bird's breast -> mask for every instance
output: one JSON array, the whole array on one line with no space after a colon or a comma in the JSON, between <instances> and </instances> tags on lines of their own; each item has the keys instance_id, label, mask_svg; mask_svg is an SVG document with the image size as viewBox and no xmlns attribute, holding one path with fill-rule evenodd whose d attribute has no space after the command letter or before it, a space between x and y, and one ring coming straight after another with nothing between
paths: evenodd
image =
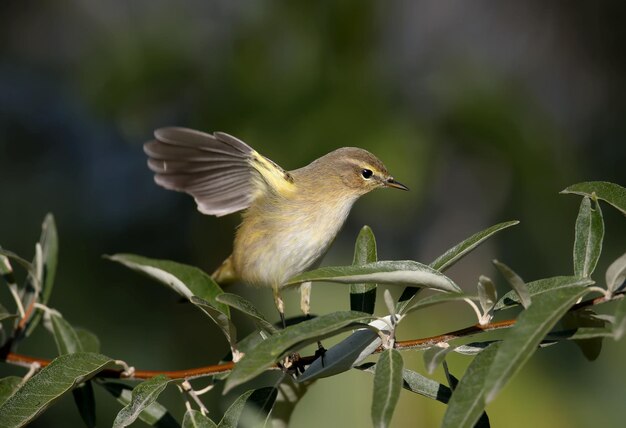
<instances>
[{"instance_id":1,"label":"bird's breast","mask_svg":"<svg viewBox=\"0 0 626 428\"><path fill-rule=\"evenodd\" d=\"M244 215L243 221L237 232L233 253L235 268L244 281L254 285L279 287L292 277L304 271L317 261L327 250L341 228L356 198L352 198L335 201L314 201L294 198L290 200L265 200L253 205Z\"/></svg>"}]
</instances>

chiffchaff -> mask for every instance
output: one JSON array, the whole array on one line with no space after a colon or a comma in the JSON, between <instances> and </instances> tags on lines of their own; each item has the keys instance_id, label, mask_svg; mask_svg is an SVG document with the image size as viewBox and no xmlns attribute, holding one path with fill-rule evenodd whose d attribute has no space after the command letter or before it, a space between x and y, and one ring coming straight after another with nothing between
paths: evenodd
<instances>
[{"instance_id":1,"label":"chiffchaff","mask_svg":"<svg viewBox=\"0 0 626 428\"><path fill-rule=\"evenodd\" d=\"M272 287L276 304L284 323L284 308L279 289L290 278L306 270L323 256L342 227L353 204L361 196L377 188L386 187L408 190L406 186L394 180L380 160L366 150L349 147L340 148L325 155L302 168L291 171L286 171L235 137L219 132L209 134L185 128L162 128L155 131L155 140L145 143L144 150L149 157L148 165L155 174L156 183L168 189L185 192L193 196L201 213L220 216L243 210L243 220L236 233L233 252L213 275L217 283L240 279L252 285ZM303 288L303 310L308 313L309 284Z\"/></svg>"}]
</instances>

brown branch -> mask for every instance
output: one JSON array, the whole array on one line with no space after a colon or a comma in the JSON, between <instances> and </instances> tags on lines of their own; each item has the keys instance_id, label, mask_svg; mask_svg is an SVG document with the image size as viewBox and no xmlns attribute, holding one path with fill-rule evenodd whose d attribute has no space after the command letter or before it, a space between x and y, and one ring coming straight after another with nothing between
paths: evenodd
<instances>
[{"instance_id":1,"label":"brown branch","mask_svg":"<svg viewBox=\"0 0 626 428\"><path fill-rule=\"evenodd\" d=\"M396 341L395 345L396 349L405 350L432 346L438 343L445 342L483 332L512 327L515 323L516 319L510 319L483 325L478 324L443 334L424 338L402 341ZM171 379L191 379L209 375L214 375L229 372L235 367L233 362L226 363L196 368L173 371L145 370L137 370L126 379L147 379L162 373ZM29 367L36 362L43 368L51 363L50 359L39 358L8 352L3 361L17 365ZM573 311L583 308L597 305L619 299L624 298L624 290L608 299L603 296L581 302L573 306L569 311ZM106 370L98 373L97 377L106 378L122 378L122 370ZM300 357L298 364L305 366L310 364L319 356L310 356ZM275 365L271 367L277 370L278 366ZM379 348L375 353L380 352Z\"/></svg>"}]
</instances>

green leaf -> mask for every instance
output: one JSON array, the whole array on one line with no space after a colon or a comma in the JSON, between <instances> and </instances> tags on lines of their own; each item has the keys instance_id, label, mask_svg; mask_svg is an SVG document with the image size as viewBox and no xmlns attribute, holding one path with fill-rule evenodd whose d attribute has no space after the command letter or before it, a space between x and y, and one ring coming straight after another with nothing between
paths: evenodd
<instances>
[{"instance_id":1,"label":"green leaf","mask_svg":"<svg viewBox=\"0 0 626 428\"><path fill-rule=\"evenodd\" d=\"M189 300L193 295L205 300L221 312L229 316L229 307L216 301L216 297L223 292L217 283L205 272L195 267L167 260L158 260L130 254L118 254L111 256L106 256L111 260L122 264L136 271L143 273L156 280L168 286L181 295Z\"/></svg>"},{"instance_id":2,"label":"green leaf","mask_svg":"<svg viewBox=\"0 0 626 428\"><path fill-rule=\"evenodd\" d=\"M449 387L426 377L414 371L407 369L403 369L403 388L426 397L434 399L443 403L447 403L449 400L452 392Z\"/></svg>"},{"instance_id":3,"label":"green leaf","mask_svg":"<svg viewBox=\"0 0 626 428\"><path fill-rule=\"evenodd\" d=\"M230 406L225 413L218 425L218 428L236 428L238 425L239 419L247 400L254 391L255 390L250 390L245 392L236 399Z\"/></svg>"},{"instance_id":4,"label":"green leaf","mask_svg":"<svg viewBox=\"0 0 626 428\"><path fill-rule=\"evenodd\" d=\"M56 400L80 384L88 380L101 371L115 366L114 361L106 356L90 353L76 353L63 355L54 359L51 363L30 379L12 396L0 406L0 420L4 427L19 427L25 425L34 419Z\"/></svg>"},{"instance_id":5,"label":"green leaf","mask_svg":"<svg viewBox=\"0 0 626 428\"><path fill-rule=\"evenodd\" d=\"M518 302L520 302L524 308L528 308L531 303L530 293L527 286L519 275L518 275L511 269L506 265L502 263L497 260L493 260L494 264L505 278L519 298Z\"/></svg>"},{"instance_id":6,"label":"green leaf","mask_svg":"<svg viewBox=\"0 0 626 428\"><path fill-rule=\"evenodd\" d=\"M277 388L271 387L266 387L248 391L239 397L231 405L224 415L218 426L220 428L235 428L241 426L257 426L263 424L273 407L277 397L278 392Z\"/></svg>"},{"instance_id":7,"label":"green leaf","mask_svg":"<svg viewBox=\"0 0 626 428\"><path fill-rule=\"evenodd\" d=\"M569 329L577 331L581 329L603 330L606 322L595 317L596 313L589 309L579 309L579 310L567 312L563 317L561 323L564 329ZM578 339L574 339L574 342L588 361L593 361L597 359L600 354L602 346L603 337L595 337L597 338Z\"/></svg>"},{"instance_id":8,"label":"green leaf","mask_svg":"<svg viewBox=\"0 0 626 428\"><path fill-rule=\"evenodd\" d=\"M276 333L277 329L269 322L266 319L260 311L248 300L238 295L230 293L224 293L217 296L216 300L219 302L229 306L249 316L254 321L258 328L266 331L272 334Z\"/></svg>"},{"instance_id":9,"label":"green leaf","mask_svg":"<svg viewBox=\"0 0 626 428\"><path fill-rule=\"evenodd\" d=\"M613 331L605 327L601 328L585 327L579 327L579 328L553 332L549 333L546 337L546 341L558 340L583 340L601 338L614 337Z\"/></svg>"},{"instance_id":10,"label":"green leaf","mask_svg":"<svg viewBox=\"0 0 626 428\"><path fill-rule=\"evenodd\" d=\"M496 233L511 226L517 225L520 221L508 221L493 226L475 234L448 250L429 265L433 269L443 272L461 259L480 245L490 237ZM406 287L399 299L396 309L398 313L403 313L405 307L409 305L414 296L419 292L420 288L410 287Z\"/></svg>"},{"instance_id":11,"label":"green leaf","mask_svg":"<svg viewBox=\"0 0 626 428\"><path fill-rule=\"evenodd\" d=\"M490 425L488 415L483 411L481 416L474 426L474 428L490 428ZM447 370L447 365L444 365L444 369L451 388L454 390L459 383L459 380Z\"/></svg>"},{"instance_id":12,"label":"green leaf","mask_svg":"<svg viewBox=\"0 0 626 428\"><path fill-rule=\"evenodd\" d=\"M431 267L442 272L451 266L476 248L491 236L500 231L509 227L519 224L519 221L515 220L497 224L473 235L450 249L430 264Z\"/></svg>"},{"instance_id":13,"label":"green leaf","mask_svg":"<svg viewBox=\"0 0 626 428\"><path fill-rule=\"evenodd\" d=\"M352 311L345 311L326 314L286 328L262 342L255 348L247 353L236 365L228 377L223 392L227 392L233 388L253 378L268 368L287 353L305 345L345 330L352 329L355 323L372 319L371 315Z\"/></svg>"},{"instance_id":14,"label":"green leaf","mask_svg":"<svg viewBox=\"0 0 626 428\"><path fill-rule=\"evenodd\" d=\"M505 333L504 339L494 359L486 384L486 403L490 402L512 376L517 373L535 351L542 340L563 315L577 300L585 294L587 290L584 286L574 286L567 288L560 288L534 297L532 305L520 314L514 326Z\"/></svg>"},{"instance_id":15,"label":"green leaf","mask_svg":"<svg viewBox=\"0 0 626 428\"><path fill-rule=\"evenodd\" d=\"M18 315L16 314L9 313L1 304L0 307L0 322L9 319L13 319L18 317Z\"/></svg>"},{"instance_id":16,"label":"green leaf","mask_svg":"<svg viewBox=\"0 0 626 428\"><path fill-rule=\"evenodd\" d=\"M490 368L501 343L494 343L481 352L476 356L468 367L463 377L455 388L443 418L442 428L461 428L465 427L469 428L473 427L480 418L485 407L485 398L486 378L490 371Z\"/></svg>"},{"instance_id":17,"label":"green leaf","mask_svg":"<svg viewBox=\"0 0 626 428\"><path fill-rule=\"evenodd\" d=\"M464 355L475 355L483 351L492 344L500 342L500 340L487 340L489 341L473 342L458 346L453 349L454 352Z\"/></svg>"},{"instance_id":18,"label":"green leaf","mask_svg":"<svg viewBox=\"0 0 626 428\"><path fill-rule=\"evenodd\" d=\"M3 403L18 390L20 385L22 381L22 378L14 376L9 376L4 378L0 379L0 406Z\"/></svg>"},{"instance_id":19,"label":"green leaf","mask_svg":"<svg viewBox=\"0 0 626 428\"><path fill-rule=\"evenodd\" d=\"M83 421L87 427L91 428L96 426L96 407L92 383L91 381L88 381L72 390L73 397Z\"/></svg>"},{"instance_id":20,"label":"green leaf","mask_svg":"<svg viewBox=\"0 0 626 428\"><path fill-rule=\"evenodd\" d=\"M84 352L80 339L74 329L58 312L50 310L45 315L47 321L49 321L58 351L60 355L80 352Z\"/></svg>"},{"instance_id":21,"label":"green leaf","mask_svg":"<svg viewBox=\"0 0 626 428\"><path fill-rule=\"evenodd\" d=\"M438 304L454 301L461 301L465 299L474 299L476 297L462 293L455 292L453 293L439 293L431 295L416 301L411 301L410 305L406 306L402 314L407 314L410 312L423 308Z\"/></svg>"},{"instance_id":22,"label":"green leaf","mask_svg":"<svg viewBox=\"0 0 626 428\"><path fill-rule=\"evenodd\" d=\"M29 306L33 300L46 305L50 298L52 291L57 268L58 256L58 235L53 214L48 213L44 219L39 243L41 247L42 255L41 261L42 263L41 269L37 269L38 282L42 286L38 296L28 296L28 288L23 300L25 308ZM43 314L38 308L28 322L25 335L29 336L39 323Z\"/></svg>"},{"instance_id":23,"label":"green leaf","mask_svg":"<svg viewBox=\"0 0 626 428\"><path fill-rule=\"evenodd\" d=\"M378 332L383 331L390 335L389 329L392 322L391 315L373 321L369 324L369 328L358 329L345 339L324 352L323 358L316 358L296 380L298 382L306 382L315 379L332 376L348 370L366 358L379 348L382 342ZM401 317L396 317L397 323Z\"/></svg>"},{"instance_id":24,"label":"green leaf","mask_svg":"<svg viewBox=\"0 0 626 428\"><path fill-rule=\"evenodd\" d=\"M142 410L138 417L141 420L147 424L153 426L160 428L177 428L181 426L178 423L165 407L156 401L151 404ZM116 398L118 402L125 406L126 406L131 402L132 394L132 388L125 384L107 381L108 382L98 382L102 387Z\"/></svg>"},{"instance_id":25,"label":"green leaf","mask_svg":"<svg viewBox=\"0 0 626 428\"><path fill-rule=\"evenodd\" d=\"M605 278L608 291L612 293L619 290L622 286L626 280L626 253L625 253L613 262L609 267L606 272Z\"/></svg>"},{"instance_id":26,"label":"green leaf","mask_svg":"<svg viewBox=\"0 0 626 428\"><path fill-rule=\"evenodd\" d=\"M588 278L582 278L575 276L558 276L556 277L546 278L531 282L526 285L531 297L534 297L546 292L561 288L564 288L593 285L594 281ZM510 291L503 296L502 297L495 306L495 310L506 309L515 306L519 303L519 297L514 291Z\"/></svg>"},{"instance_id":27,"label":"green leaf","mask_svg":"<svg viewBox=\"0 0 626 428\"><path fill-rule=\"evenodd\" d=\"M626 297L623 297L619 302L615 310L614 316L613 333L615 340L619 340L623 337L626 330Z\"/></svg>"},{"instance_id":28,"label":"green leaf","mask_svg":"<svg viewBox=\"0 0 626 428\"><path fill-rule=\"evenodd\" d=\"M490 278L482 275L479 278L478 287L477 285L479 301L484 314L492 311L497 301L497 292L495 286Z\"/></svg>"},{"instance_id":29,"label":"green leaf","mask_svg":"<svg viewBox=\"0 0 626 428\"><path fill-rule=\"evenodd\" d=\"M100 342L97 336L93 333L85 329L79 328L73 328L76 334L83 350L83 351L87 352L100 353Z\"/></svg>"},{"instance_id":30,"label":"green leaf","mask_svg":"<svg viewBox=\"0 0 626 428\"><path fill-rule=\"evenodd\" d=\"M574 274L581 277L589 277L594 271L601 253L604 233L604 226L601 208L598 203L594 200L595 208L592 208L591 199L585 196L582 201L576 222L575 231L575 240L573 253L574 267Z\"/></svg>"},{"instance_id":31,"label":"green leaf","mask_svg":"<svg viewBox=\"0 0 626 428\"><path fill-rule=\"evenodd\" d=\"M449 345L445 342L440 345L432 346L425 351L423 355L425 367L428 373L428 374L432 374L435 370L443 361L448 353L454 350L454 347Z\"/></svg>"},{"instance_id":32,"label":"green leaf","mask_svg":"<svg viewBox=\"0 0 626 428\"><path fill-rule=\"evenodd\" d=\"M566 194L576 194L590 197L593 199L602 199L613 206L626 215L626 189L614 183L598 181L592 182L583 182L570 186L559 193Z\"/></svg>"},{"instance_id":33,"label":"green leaf","mask_svg":"<svg viewBox=\"0 0 626 428\"><path fill-rule=\"evenodd\" d=\"M170 380L166 375L157 375L137 385L132 391L131 400L117 415L113 424L113 428L118 428L125 427L133 423L139 416L142 411L155 402L161 392L163 392Z\"/></svg>"},{"instance_id":34,"label":"green leaf","mask_svg":"<svg viewBox=\"0 0 626 428\"><path fill-rule=\"evenodd\" d=\"M426 377L414 371L407 369L403 369L402 372L403 383L402 387L405 389L423 396L429 398L439 401L443 403L448 403L452 392L449 387ZM373 363L367 363L354 368L374 374L377 365Z\"/></svg>"},{"instance_id":35,"label":"green leaf","mask_svg":"<svg viewBox=\"0 0 626 428\"><path fill-rule=\"evenodd\" d=\"M226 337L232 349L233 348L234 350L237 342L236 333L236 328L227 315L215 307L209 302L196 296L191 296L190 301L204 312L216 323Z\"/></svg>"},{"instance_id":36,"label":"green leaf","mask_svg":"<svg viewBox=\"0 0 626 428\"><path fill-rule=\"evenodd\" d=\"M35 270L31 262L26 260L14 253L10 251L0 248L0 274L4 276L13 273L12 267L6 259L12 260L22 267L30 275L36 276Z\"/></svg>"},{"instance_id":37,"label":"green leaf","mask_svg":"<svg viewBox=\"0 0 626 428\"><path fill-rule=\"evenodd\" d=\"M442 290L461 292L460 288L449 278L437 271L427 266L414 261L380 261L359 266L326 267L303 273L290 279L286 285L292 285L308 281L322 281L342 283L363 283L396 284L417 286Z\"/></svg>"},{"instance_id":38,"label":"green leaf","mask_svg":"<svg viewBox=\"0 0 626 428\"><path fill-rule=\"evenodd\" d=\"M350 306L351 310L373 314L376 300L376 284L368 283L357 283L350 286ZM367 226L363 226L356 240L353 265L358 266L377 261L377 249L375 237L371 229Z\"/></svg>"},{"instance_id":39,"label":"green leaf","mask_svg":"<svg viewBox=\"0 0 626 428\"><path fill-rule=\"evenodd\" d=\"M389 426L398 400L403 383L403 360L399 351L390 347L382 352L376 365L374 380L371 414L374 427L379 428L383 428Z\"/></svg>"},{"instance_id":40,"label":"green leaf","mask_svg":"<svg viewBox=\"0 0 626 428\"><path fill-rule=\"evenodd\" d=\"M189 409L185 414L183 419L182 428L217 428L217 425L207 416L203 415L200 411Z\"/></svg>"}]
</instances>

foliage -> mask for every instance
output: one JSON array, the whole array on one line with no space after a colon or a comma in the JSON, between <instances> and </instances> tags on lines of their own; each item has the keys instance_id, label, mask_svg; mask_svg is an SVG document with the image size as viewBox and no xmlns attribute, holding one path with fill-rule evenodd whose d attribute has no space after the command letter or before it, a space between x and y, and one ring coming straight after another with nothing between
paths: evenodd
<instances>
[{"instance_id":1,"label":"foliage","mask_svg":"<svg viewBox=\"0 0 626 428\"><path fill-rule=\"evenodd\" d=\"M200 309L220 329L230 344L234 363L223 363L184 372L155 373L135 370L126 363L101 355L97 335L74 327L59 312L48 306L57 264L58 241L54 218L50 215L45 219L33 262L0 248L0 273L14 299L12 312L0 305L0 320L8 332L2 345L6 361L31 368L23 377L10 376L0 380L0 427L24 427L62 396L72 393L86 426L96 426L93 384L112 394L123 406L112 423L114 427L129 426L139 419L152 426L229 427L243 424L266 425L279 417L277 407L288 402L287 415L312 382L355 368L373 374L372 424L377 427L389 426L402 389L448 404L442 423L444 427L488 426L485 408L540 347L568 340L594 340L597 346L605 338L621 339L626 329L626 301L623 297L626 274L626 254L614 261L605 274L605 287L598 286L594 272L600 259L605 232L600 200L626 213L625 189L612 183L590 182L571 186L563 192L583 195L574 230L573 272L526 282L506 264L493 260L512 290L498 298L493 279L480 275L475 295L464 291L443 272L490 237L518 222L500 223L474 235L456 245L428 265L413 261L378 261L375 234L365 226L357 238L353 265L320 268L294 277L285 286L318 281L350 284L350 310L334 312L306 319L282 329L272 325L255 305L237 294L225 293L203 270L178 263L126 254L115 255L108 258L165 284ZM477 326L429 339L398 341L395 328L414 312L433 305L442 305L454 301L465 301L477 315ZM226 391L242 386L268 371L280 374L278 384L247 390L231 405L220 420L211 415L191 382L198 378L210 378ZM18 347L41 322L55 340L58 356L51 361L15 354ZM448 378L448 386L404 367L402 350L422 349L428 374L442 364ZM186 412L179 423L157 399L169 385L177 386L185 398ZM353 333L331 348L308 358L297 354L304 346L349 330ZM447 370L446 357L452 351L474 358L459 382ZM406 286L398 302L385 290L385 317L374 317L377 287ZM258 332L239 340L231 308L253 320ZM499 340L461 341L470 335L478 336L494 328L508 328ZM598 316L587 308L618 299L614 312ZM515 306L521 311L516 319L492 324L493 317ZM19 286L15 278L14 265L26 272L26 282ZM134 387L108 379L117 377L140 382ZM362 363L365 358L377 354L377 363ZM593 359L599 351L599 345L592 352L584 353ZM594 292L595 298L582 300ZM419 290L432 290L424 296Z\"/></svg>"}]
</instances>

